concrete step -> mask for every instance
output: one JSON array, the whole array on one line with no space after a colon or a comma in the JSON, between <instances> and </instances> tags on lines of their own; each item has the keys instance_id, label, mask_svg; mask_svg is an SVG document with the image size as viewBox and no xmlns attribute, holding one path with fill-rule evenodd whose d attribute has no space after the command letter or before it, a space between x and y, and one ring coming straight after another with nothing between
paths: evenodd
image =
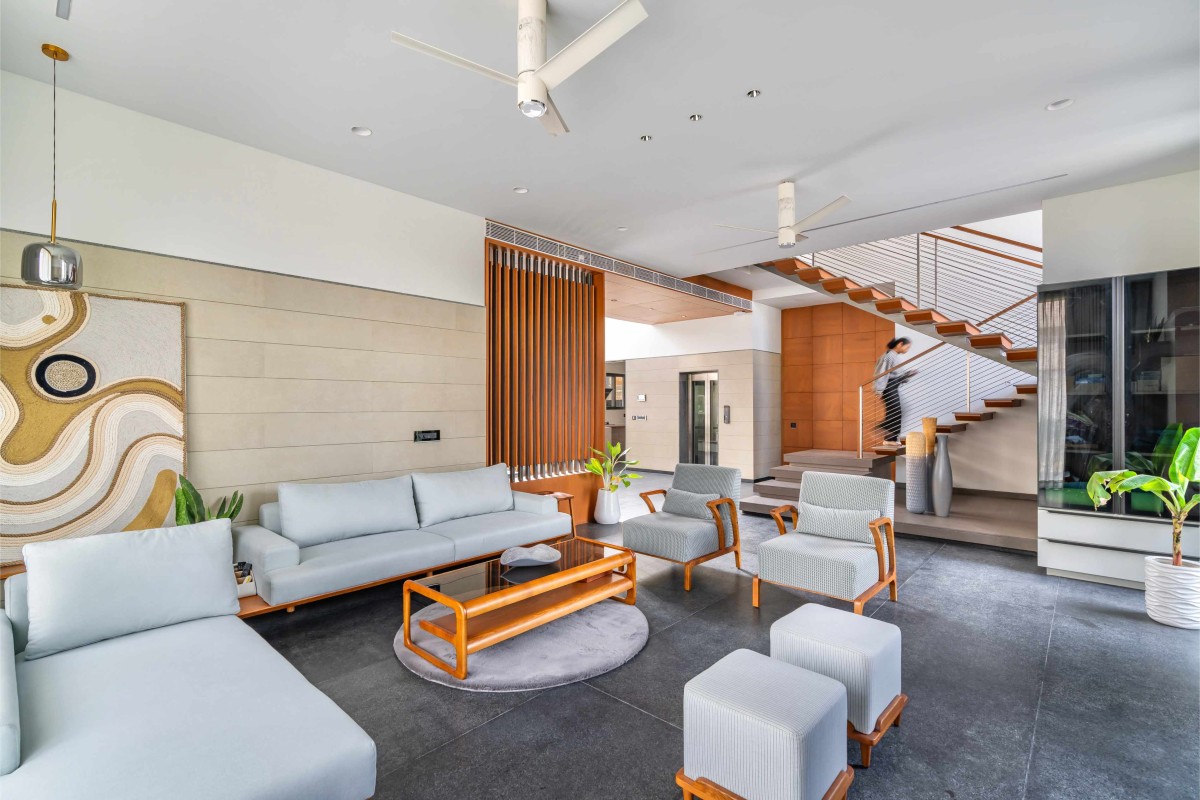
<instances>
[{"instance_id":1,"label":"concrete step","mask_svg":"<svg viewBox=\"0 0 1200 800\"><path fill-rule=\"evenodd\" d=\"M778 499L782 502L796 502L799 498L800 484L797 482L776 480L758 481L754 486L754 490L761 497Z\"/></svg>"},{"instance_id":2,"label":"concrete step","mask_svg":"<svg viewBox=\"0 0 1200 800\"><path fill-rule=\"evenodd\" d=\"M880 462L869 468L857 467L843 467L835 465L817 465L787 464L769 469L769 475L774 479L799 483L805 471L826 472L840 474L886 476L890 475L890 459L884 457Z\"/></svg>"},{"instance_id":3,"label":"concrete step","mask_svg":"<svg viewBox=\"0 0 1200 800\"><path fill-rule=\"evenodd\" d=\"M855 451L809 449L784 454L784 460L790 464L798 464L813 467L820 465L845 468L852 467L868 470L881 462L882 457L869 453L864 453L863 458L859 459Z\"/></svg>"},{"instance_id":4,"label":"concrete step","mask_svg":"<svg viewBox=\"0 0 1200 800\"><path fill-rule=\"evenodd\" d=\"M777 507L785 503L775 498L764 497L757 495L751 495L740 499L740 513L752 513L765 515L769 515L772 510Z\"/></svg>"}]
</instances>

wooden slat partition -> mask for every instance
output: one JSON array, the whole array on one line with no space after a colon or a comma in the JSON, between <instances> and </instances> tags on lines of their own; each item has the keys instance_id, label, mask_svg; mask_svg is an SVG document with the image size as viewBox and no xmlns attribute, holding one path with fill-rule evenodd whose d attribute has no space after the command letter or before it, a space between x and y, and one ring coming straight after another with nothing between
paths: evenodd
<instances>
[{"instance_id":1,"label":"wooden slat partition","mask_svg":"<svg viewBox=\"0 0 1200 800\"><path fill-rule=\"evenodd\" d=\"M602 442L604 414L603 381L604 273L489 239L486 244L487 360L487 463L507 463L513 483L541 483L583 472L583 463Z\"/></svg>"}]
</instances>

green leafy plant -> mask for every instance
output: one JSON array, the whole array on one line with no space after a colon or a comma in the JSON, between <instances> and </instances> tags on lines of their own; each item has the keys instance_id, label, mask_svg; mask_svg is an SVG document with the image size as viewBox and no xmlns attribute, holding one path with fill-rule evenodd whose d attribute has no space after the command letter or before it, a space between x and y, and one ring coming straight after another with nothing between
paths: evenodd
<instances>
[{"instance_id":1,"label":"green leafy plant","mask_svg":"<svg viewBox=\"0 0 1200 800\"><path fill-rule=\"evenodd\" d=\"M1091 475L1087 485L1087 492L1095 507L1099 508L1106 504L1114 494L1122 494L1137 490L1153 494L1162 502L1172 517L1172 564L1182 566L1181 534L1183 524L1191 510L1200 504L1200 493L1193 492L1188 498L1189 483L1200 481L1200 463L1197 459L1197 452L1200 445L1200 428L1189 428L1179 439L1167 469L1167 476L1139 474L1131 470L1120 470L1097 472Z\"/></svg>"},{"instance_id":2,"label":"green leafy plant","mask_svg":"<svg viewBox=\"0 0 1200 800\"><path fill-rule=\"evenodd\" d=\"M591 449L599 458L592 456L585 465L585 470L602 478L604 491L614 492L622 486L629 487L632 481L643 477L627 470L631 467L636 465L640 462L628 458L628 449L623 450L620 443L605 443L605 450Z\"/></svg>"},{"instance_id":3,"label":"green leafy plant","mask_svg":"<svg viewBox=\"0 0 1200 800\"><path fill-rule=\"evenodd\" d=\"M223 497L210 508L206 506L200 494L186 477L179 475L179 486L175 492L176 525L184 525L222 518L234 519L242 508L244 497L236 490L230 498Z\"/></svg>"}]
</instances>

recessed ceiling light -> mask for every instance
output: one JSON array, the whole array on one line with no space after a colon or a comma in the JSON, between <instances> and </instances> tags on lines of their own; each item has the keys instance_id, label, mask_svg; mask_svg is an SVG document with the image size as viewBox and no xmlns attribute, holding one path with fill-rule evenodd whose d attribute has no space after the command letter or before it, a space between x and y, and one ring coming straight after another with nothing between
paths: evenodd
<instances>
[{"instance_id":1,"label":"recessed ceiling light","mask_svg":"<svg viewBox=\"0 0 1200 800\"><path fill-rule=\"evenodd\" d=\"M1054 111L1063 109L1073 104L1073 99L1069 98L1065 98L1050 103L1045 106L1046 111Z\"/></svg>"},{"instance_id":2,"label":"recessed ceiling light","mask_svg":"<svg viewBox=\"0 0 1200 800\"><path fill-rule=\"evenodd\" d=\"M755 98L759 97L762 93L761 91L756 89L752 89L747 92L746 95L749 98Z\"/></svg>"},{"instance_id":3,"label":"recessed ceiling light","mask_svg":"<svg viewBox=\"0 0 1200 800\"><path fill-rule=\"evenodd\" d=\"M365 137L371 136L373 132L370 128L365 127L361 126L355 126L351 128L351 132L358 136Z\"/></svg>"},{"instance_id":4,"label":"recessed ceiling light","mask_svg":"<svg viewBox=\"0 0 1200 800\"><path fill-rule=\"evenodd\" d=\"M703 117L701 114L693 114L689 116L689 120L695 122L701 121Z\"/></svg>"},{"instance_id":5,"label":"recessed ceiling light","mask_svg":"<svg viewBox=\"0 0 1200 800\"><path fill-rule=\"evenodd\" d=\"M647 134L639 136L641 142L648 142L652 141L652 136Z\"/></svg>"},{"instance_id":6,"label":"recessed ceiling light","mask_svg":"<svg viewBox=\"0 0 1200 800\"><path fill-rule=\"evenodd\" d=\"M528 188L524 187L515 187L511 190L515 193L520 194L525 194L529 192Z\"/></svg>"},{"instance_id":7,"label":"recessed ceiling light","mask_svg":"<svg viewBox=\"0 0 1200 800\"><path fill-rule=\"evenodd\" d=\"M628 231L628 227L626 226L618 226L617 229L619 232L623 232Z\"/></svg>"}]
</instances>

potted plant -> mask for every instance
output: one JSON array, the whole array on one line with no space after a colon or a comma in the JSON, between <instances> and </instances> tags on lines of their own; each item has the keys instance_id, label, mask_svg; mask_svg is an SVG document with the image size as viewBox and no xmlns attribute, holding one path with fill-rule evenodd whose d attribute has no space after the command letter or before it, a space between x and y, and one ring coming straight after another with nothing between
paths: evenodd
<instances>
[{"instance_id":1,"label":"potted plant","mask_svg":"<svg viewBox=\"0 0 1200 800\"><path fill-rule=\"evenodd\" d=\"M1139 474L1131 470L1107 471L1091 474L1086 491L1097 509L1102 506L1115 494L1123 494L1136 490L1150 493L1157 497L1171 516L1172 530L1172 557L1148 556L1145 560L1146 609L1149 616L1160 623L1183 628L1200 628L1200 563L1183 560L1181 539L1183 524L1190 511L1200 503L1200 494L1194 492L1188 497L1191 482L1200 481L1200 464L1197 460L1200 428L1191 428L1182 434L1167 467L1167 476Z\"/></svg>"},{"instance_id":2,"label":"potted plant","mask_svg":"<svg viewBox=\"0 0 1200 800\"><path fill-rule=\"evenodd\" d=\"M632 480L639 479L640 475L627 471L631 467L637 465L638 461L628 459L628 449L623 449L619 443L605 443L605 450L591 449L599 458L592 456L585 465L585 469L601 478L603 485L598 491L595 513L595 520L602 524L614 524L620 520L619 502L616 493L621 486L629 487Z\"/></svg>"},{"instance_id":3,"label":"potted plant","mask_svg":"<svg viewBox=\"0 0 1200 800\"><path fill-rule=\"evenodd\" d=\"M176 525L187 525L214 519L224 518L235 519L243 504L243 496L235 490L231 498L222 497L211 509L205 505L202 497L189 480L182 475L179 475L179 485L175 494Z\"/></svg>"}]
</instances>

